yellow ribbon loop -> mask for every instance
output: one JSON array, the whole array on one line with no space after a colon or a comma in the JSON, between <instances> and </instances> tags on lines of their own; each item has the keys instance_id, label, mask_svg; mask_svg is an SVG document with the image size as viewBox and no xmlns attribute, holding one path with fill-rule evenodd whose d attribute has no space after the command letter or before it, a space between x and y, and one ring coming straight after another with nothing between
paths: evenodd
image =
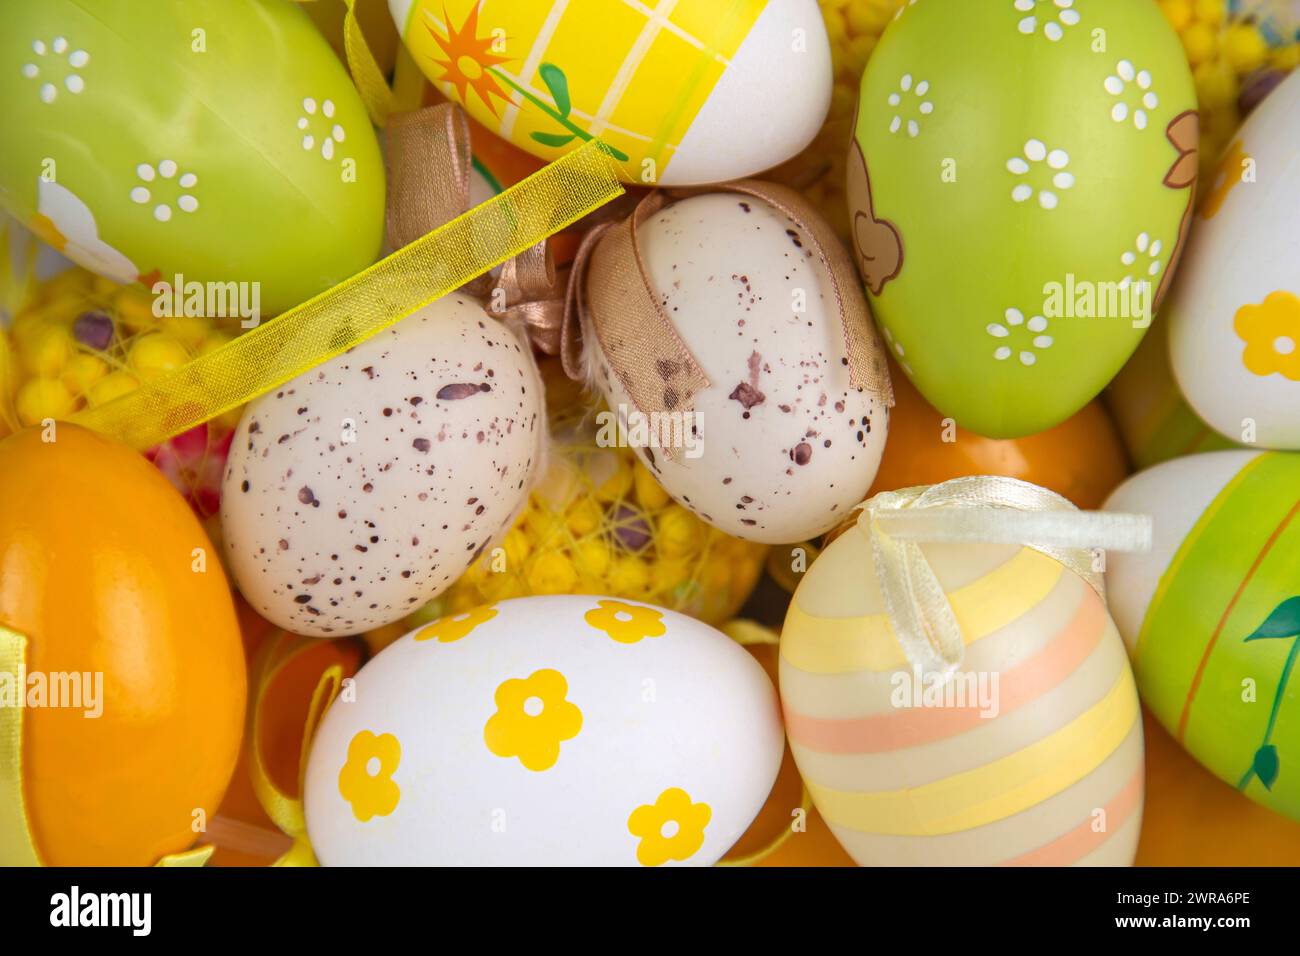
<instances>
[{"instance_id":1,"label":"yellow ribbon loop","mask_svg":"<svg viewBox=\"0 0 1300 956\"><path fill-rule=\"evenodd\" d=\"M0 701L0 866L42 866L31 832L26 811L22 771L23 727L23 702L16 697L9 701ZM22 677L26 672L26 655L27 639L15 631L0 626L0 674L10 675L14 682L14 695L23 695Z\"/></svg>"},{"instance_id":2,"label":"yellow ribbon loop","mask_svg":"<svg viewBox=\"0 0 1300 956\"><path fill-rule=\"evenodd\" d=\"M77 413L71 420L142 450L239 406L336 356L574 222L623 192L612 161L595 141L568 154L490 200L453 219L349 279L180 368L109 403Z\"/></svg>"},{"instance_id":3,"label":"yellow ribbon loop","mask_svg":"<svg viewBox=\"0 0 1300 956\"><path fill-rule=\"evenodd\" d=\"M920 547L920 542L1016 544L1039 550L1076 573L1104 597L1103 575L1094 566L1094 550L1145 551L1151 548L1152 526L1150 516L1078 511L1072 503L1049 490L1011 478L982 476L955 479L938 485L912 488L877 495L862 505L855 527L870 540L876 574L891 627L910 662L924 673L950 673L962 663L965 648L960 628L945 592Z\"/></svg>"},{"instance_id":4,"label":"yellow ribbon loop","mask_svg":"<svg viewBox=\"0 0 1300 956\"><path fill-rule=\"evenodd\" d=\"M371 50L358 21L355 11L358 0L344 0L347 8L344 23L344 47L349 70L374 124L379 127L383 127L392 113L398 109L397 100L381 70Z\"/></svg>"}]
</instances>

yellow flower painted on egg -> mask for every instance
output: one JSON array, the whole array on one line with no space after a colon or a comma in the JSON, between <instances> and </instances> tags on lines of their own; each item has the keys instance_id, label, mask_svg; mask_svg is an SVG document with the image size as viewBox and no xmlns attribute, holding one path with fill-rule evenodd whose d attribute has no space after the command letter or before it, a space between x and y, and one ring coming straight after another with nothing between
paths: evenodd
<instances>
[{"instance_id":1,"label":"yellow flower painted on egg","mask_svg":"<svg viewBox=\"0 0 1300 956\"><path fill-rule=\"evenodd\" d=\"M662 636L666 631L662 612L652 608L630 604L615 600L603 599L598 601L599 608L587 611L583 618L593 627L603 631L616 642L628 644L636 643L645 638Z\"/></svg>"},{"instance_id":2,"label":"yellow flower painted on egg","mask_svg":"<svg viewBox=\"0 0 1300 956\"><path fill-rule=\"evenodd\" d=\"M493 606L484 605L463 613L450 615L442 617L423 628L415 635L414 640L419 641L436 640L441 643L451 643L462 639L467 636L478 626L494 618L499 613Z\"/></svg>"},{"instance_id":3,"label":"yellow flower painted on egg","mask_svg":"<svg viewBox=\"0 0 1300 956\"><path fill-rule=\"evenodd\" d=\"M357 821L365 822L376 816L387 816L395 810L400 798L400 788L392 778L400 762L401 747L398 739L392 734L377 735L369 731L359 731L349 745L347 759L339 774L339 794L350 804Z\"/></svg>"},{"instance_id":4,"label":"yellow flower painted on egg","mask_svg":"<svg viewBox=\"0 0 1300 956\"><path fill-rule=\"evenodd\" d=\"M628 828L631 834L640 839L637 850L637 861L647 867L659 866L671 860L686 861L700 849L704 840L704 831L711 819L712 811L707 803L694 803L684 790L675 787L664 790L652 805L643 805L636 808L628 818Z\"/></svg>"},{"instance_id":5,"label":"yellow flower painted on egg","mask_svg":"<svg viewBox=\"0 0 1300 956\"><path fill-rule=\"evenodd\" d=\"M1205 219L1211 219L1219 213L1233 189L1243 181L1244 163L1252 159L1244 150L1242 142L1238 139L1223 154L1209 189L1201 203L1200 214Z\"/></svg>"},{"instance_id":6,"label":"yellow flower painted on egg","mask_svg":"<svg viewBox=\"0 0 1300 956\"><path fill-rule=\"evenodd\" d=\"M1290 292L1278 291L1269 295L1262 304L1244 306L1236 312L1233 328L1246 344L1242 358L1243 363L1250 372L1259 376L1267 376L1278 373L1293 381L1300 381L1300 299Z\"/></svg>"},{"instance_id":7,"label":"yellow flower painted on egg","mask_svg":"<svg viewBox=\"0 0 1300 956\"><path fill-rule=\"evenodd\" d=\"M484 740L491 753L504 758L517 757L525 768L538 772L549 769L558 761L562 742L577 737L584 721L580 709L566 699L568 687L565 677L553 668L536 671L527 678L506 680L497 689L494 696L497 710L484 727Z\"/></svg>"}]
</instances>

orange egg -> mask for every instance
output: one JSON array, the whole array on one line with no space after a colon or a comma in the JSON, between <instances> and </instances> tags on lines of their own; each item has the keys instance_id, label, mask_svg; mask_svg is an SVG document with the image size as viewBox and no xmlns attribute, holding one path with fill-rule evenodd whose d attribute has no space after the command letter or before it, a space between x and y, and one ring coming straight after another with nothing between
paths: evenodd
<instances>
[{"instance_id":1,"label":"orange egg","mask_svg":"<svg viewBox=\"0 0 1300 956\"><path fill-rule=\"evenodd\" d=\"M1300 866L1300 824L1251 801L1204 769L1147 713L1145 721L1146 795L1136 866Z\"/></svg>"},{"instance_id":2,"label":"orange egg","mask_svg":"<svg viewBox=\"0 0 1300 956\"><path fill-rule=\"evenodd\" d=\"M74 706L29 706L23 710L23 773L27 820L38 854L47 865L149 865L202 841L198 831L216 810L236 763L243 725L246 681L241 639L229 588L218 557L194 514L165 478L139 454L73 425L59 424L54 442L42 429L26 429L0 443L0 623L26 637L28 687L34 675L81 675L87 689L102 679L96 720L87 694Z\"/></svg>"},{"instance_id":3,"label":"orange egg","mask_svg":"<svg viewBox=\"0 0 1300 956\"><path fill-rule=\"evenodd\" d=\"M870 495L913 486L935 484L955 478L976 475L998 475L1016 478L1051 489L1084 509L1098 509L1109 493L1128 475L1127 459L1118 435L1104 408L1096 400L1058 426L1038 434L1014 440L999 440L982 437L958 427L930 406L895 364L891 367L896 403L890 414L888 442Z\"/></svg>"}]
</instances>

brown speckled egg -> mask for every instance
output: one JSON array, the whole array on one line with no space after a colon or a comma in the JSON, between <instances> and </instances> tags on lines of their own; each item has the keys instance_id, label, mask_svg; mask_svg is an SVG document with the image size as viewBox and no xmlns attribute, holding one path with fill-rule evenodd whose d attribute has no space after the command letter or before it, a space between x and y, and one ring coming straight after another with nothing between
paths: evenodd
<instances>
[{"instance_id":1,"label":"brown speckled egg","mask_svg":"<svg viewBox=\"0 0 1300 956\"><path fill-rule=\"evenodd\" d=\"M736 537L772 544L804 541L830 529L866 497L880 462L888 427L888 409L869 392L851 387L841 324L829 271L795 223L774 207L748 195L713 193L683 199L648 217L637 231L648 277L681 338L702 367L711 385L695 394L695 430L672 458L656 449L636 448L637 454L673 498L707 522ZM594 334L587 330L586 351L595 381L612 409L632 409L631 399L608 365Z\"/></svg>"},{"instance_id":2,"label":"brown speckled egg","mask_svg":"<svg viewBox=\"0 0 1300 956\"><path fill-rule=\"evenodd\" d=\"M454 293L248 405L233 439L223 486L221 516L226 554L240 591L261 615L289 631L316 636L350 635L400 619L447 588L510 526L527 497L544 442L543 392L530 351L512 330L486 315L472 299Z\"/></svg>"}]
</instances>

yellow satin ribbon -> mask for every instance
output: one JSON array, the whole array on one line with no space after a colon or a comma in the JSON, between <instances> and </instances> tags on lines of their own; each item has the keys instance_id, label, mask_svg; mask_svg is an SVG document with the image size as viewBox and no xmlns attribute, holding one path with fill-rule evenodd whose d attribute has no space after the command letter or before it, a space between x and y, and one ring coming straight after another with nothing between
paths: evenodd
<instances>
[{"instance_id":1,"label":"yellow satin ribbon","mask_svg":"<svg viewBox=\"0 0 1300 956\"><path fill-rule=\"evenodd\" d=\"M920 547L920 542L1017 544L1045 553L1079 575L1104 598L1102 575L1093 569L1093 550L1146 551L1152 546L1150 516L1080 511L1068 500L1039 486L1006 477L978 476L880 494L862 504L855 527L871 542L876 577L882 593L889 622L909 661L924 673L950 673L962 664L965 648L961 629L949 600Z\"/></svg>"},{"instance_id":2,"label":"yellow satin ribbon","mask_svg":"<svg viewBox=\"0 0 1300 956\"><path fill-rule=\"evenodd\" d=\"M0 707L0 867L44 866L35 844L26 810L22 768L24 706ZM0 673L12 675L16 680L26 673L27 638L17 632L0 625ZM202 846L162 857L155 866L162 867L203 867L216 849L212 846ZM17 693L22 694L26 691L19 685Z\"/></svg>"},{"instance_id":3,"label":"yellow satin ribbon","mask_svg":"<svg viewBox=\"0 0 1300 956\"><path fill-rule=\"evenodd\" d=\"M338 355L570 224L624 192L612 161L597 143L589 143L338 285L162 377L104 405L79 412L70 420L142 450L235 408Z\"/></svg>"}]
</instances>

